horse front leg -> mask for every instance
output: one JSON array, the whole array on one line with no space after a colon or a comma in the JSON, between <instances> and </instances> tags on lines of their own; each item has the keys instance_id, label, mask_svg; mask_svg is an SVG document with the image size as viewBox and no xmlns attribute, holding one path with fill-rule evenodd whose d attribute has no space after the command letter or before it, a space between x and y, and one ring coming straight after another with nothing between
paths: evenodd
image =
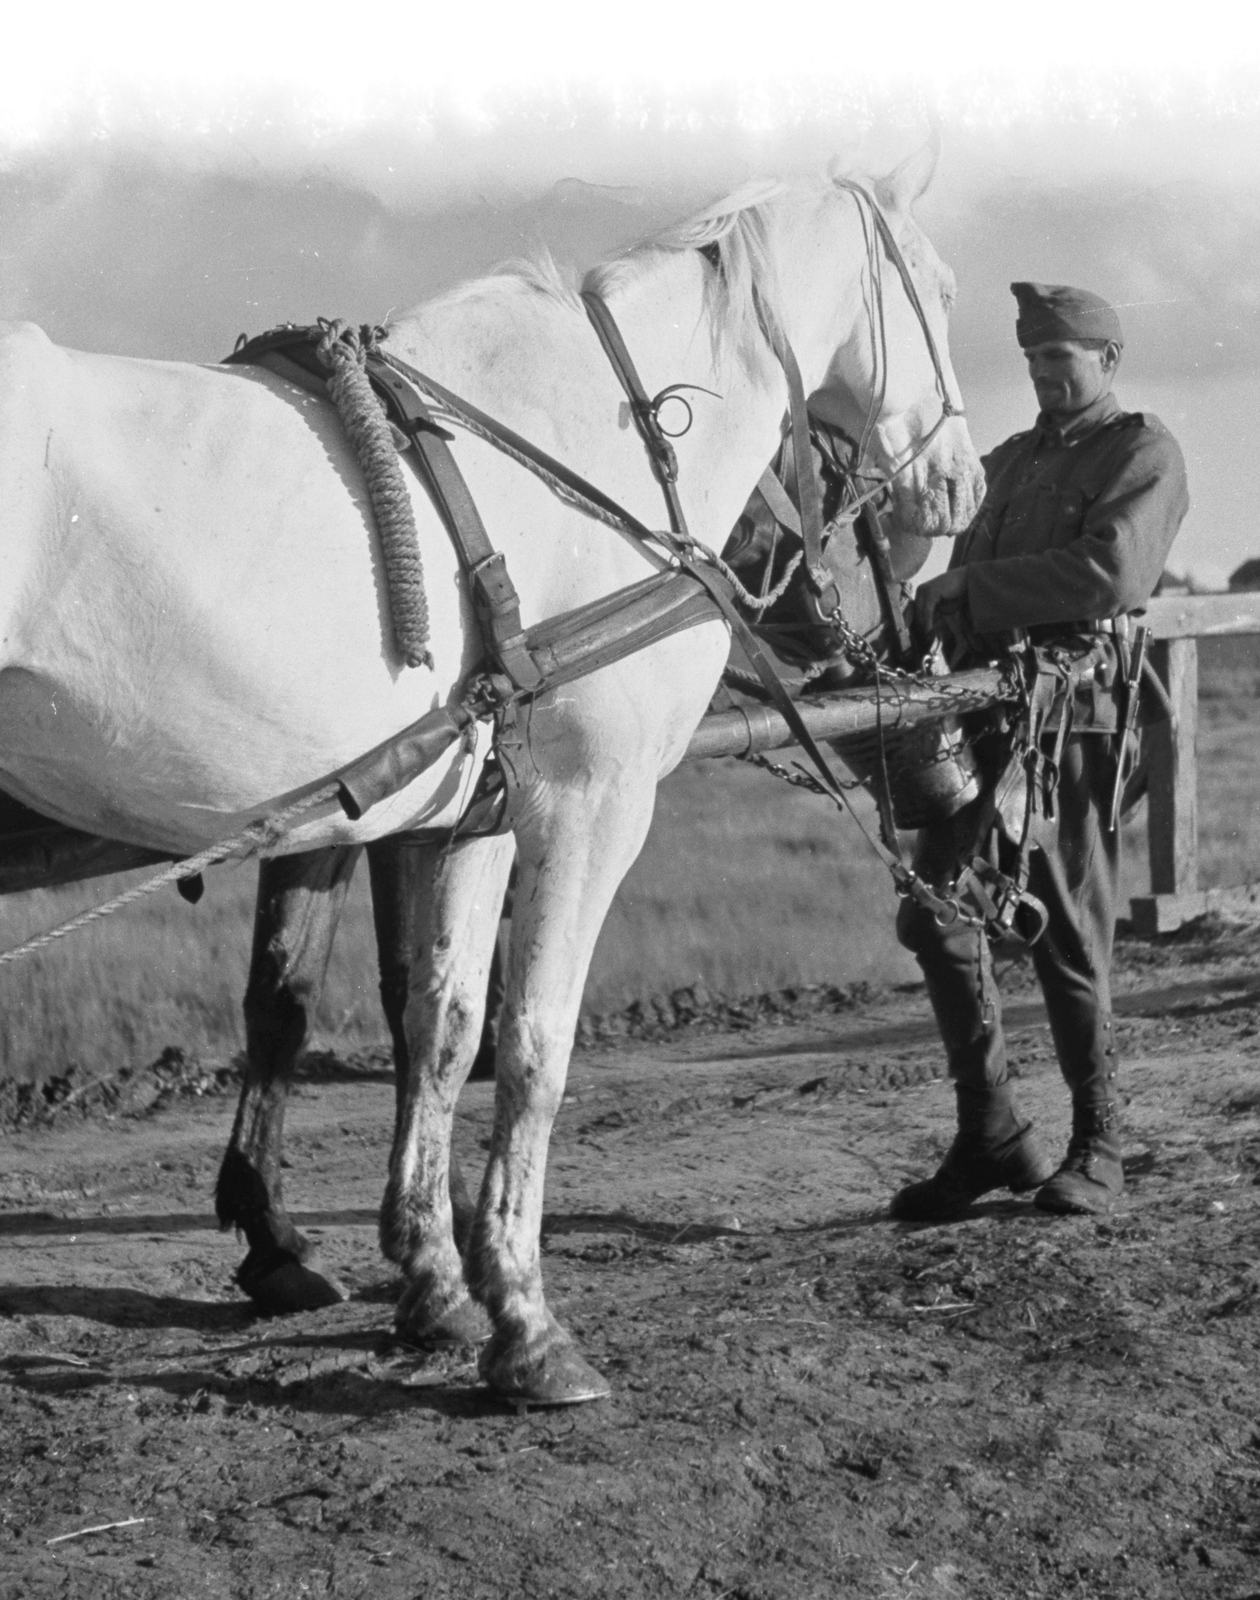
<instances>
[{"instance_id":1,"label":"horse front leg","mask_svg":"<svg viewBox=\"0 0 1260 1600\"><path fill-rule=\"evenodd\" d=\"M490 963L514 847L511 837L460 841L445 847L384 841L370 850L384 999L394 1037L397 1093L395 1135L380 1222L381 1248L402 1269L406 1280L396 1317L397 1327L411 1342L432 1346L481 1342L490 1331L484 1315L469 1297L461 1251L470 1229L473 1208L449 1149L455 1105L481 1039Z\"/></svg>"},{"instance_id":2,"label":"horse front leg","mask_svg":"<svg viewBox=\"0 0 1260 1600\"><path fill-rule=\"evenodd\" d=\"M311 1014L319 1001L337 924L360 852L356 846L294 854L264 861L260 870L250 973L244 1004L247 1043L245 1075L234 1126L216 1184L216 1209L222 1227L243 1231L249 1248L235 1279L263 1315L283 1314L328 1306L345 1298L344 1288L312 1263L312 1244L294 1227L283 1202L281 1164L284 1118L292 1069L306 1041Z\"/></svg>"},{"instance_id":3,"label":"horse front leg","mask_svg":"<svg viewBox=\"0 0 1260 1600\"><path fill-rule=\"evenodd\" d=\"M480 1361L481 1374L496 1394L540 1404L565 1404L607 1397L609 1385L585 1360L546 1304L539 1260L546 1159L552 1125L562 1099L583 989L596 940L620 881L640 849L650 823L655 787L653 780L625 772L605 793L579 792L561 797L558 809L519 832L520 868L510 937L507 990L499 1031L494 1132L468 1260L470 1289L490 1313L494 1334Z\"/></svg>"}]
</instances>

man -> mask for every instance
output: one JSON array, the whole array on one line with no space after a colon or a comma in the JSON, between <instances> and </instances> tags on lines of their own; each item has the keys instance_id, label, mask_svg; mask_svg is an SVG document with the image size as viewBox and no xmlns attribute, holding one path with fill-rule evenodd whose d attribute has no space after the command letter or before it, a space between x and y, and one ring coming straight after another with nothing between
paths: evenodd
<instances>
[{"instance_id":1,"label":"man","mask_svg":"<svg viewBox=\"0 0 1260 1600\"><path fill-rule=\"evenodd\" d=\"M1059 769L1051 805L1039 808L1031 827L1028 889L1047 907L1048 923L1031 956L1046 1002L1057 1056L1072 1097L1072 1131L1066 1157L1057 1168L1045 1159L1014 1103L987 940L975 925L939 926L931 912L907 898L898 915L898 936L921 964L957 1094L958 1133L938 1173L895 1194L890 1214L904 1220L944 1220L960 1215L980 1196L994 1189L1037 1190L1036 1205L1054 1213L1110 1211L1123 1188L1110 1009L1109 975L1119 874L1119 829L1110 827L1111 800L1124 740L1116 707L1123 694L1124 618L1150 598L1188 504L1184 464L1177 442L1153 415L1123 412L1110 392L1124 342L1118 314L1099 296L1074 288L1022 282L1011 285L1018 304L1016 330L1041 411L1034 429L1014 435L985 458L987 496L945 574L921 585L915 600L916 622L952 641L956 662L988 657L1017 629L1061 660L1093 660L1089 683L1058 697L1040 747ZM921 832L916 855L917 870L932 884L949 885L976 849L982 797L957 816ZM1001 845L1008 863L1014 847L1009 837Z\"/></svg>"}]
</instances>

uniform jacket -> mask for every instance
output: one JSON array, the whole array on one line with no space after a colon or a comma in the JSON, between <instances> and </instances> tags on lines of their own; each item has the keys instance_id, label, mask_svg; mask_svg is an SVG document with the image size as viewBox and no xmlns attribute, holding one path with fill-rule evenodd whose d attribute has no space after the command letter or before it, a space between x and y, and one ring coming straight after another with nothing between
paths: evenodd
<instances>
[{"instance_id":1,"label":"uniform jacket","mask_svg":"<svg viewBox=\"0 0 1260 1600\"><path fill-rule=\"evenodd\" d=\"M1178 444L1159 419L1148 413L1125 413L1110 392L1060 428L1043 414L1033 429L1013 435L983 459L988 487L980 511L955 548L950 568L967 567L967 608L971 632L981 635L1112 617L1140 609L1152 594L1189 504L1184 461Z\"/></svg>"}]
</instances>

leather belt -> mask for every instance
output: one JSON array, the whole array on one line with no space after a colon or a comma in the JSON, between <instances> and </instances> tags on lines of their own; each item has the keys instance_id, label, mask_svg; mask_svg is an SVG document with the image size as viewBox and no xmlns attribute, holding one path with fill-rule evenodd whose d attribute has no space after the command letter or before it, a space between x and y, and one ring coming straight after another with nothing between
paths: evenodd
<instances>
[{"instance_id":1,"label":"leather belt","mask_svg":"<svg viewBox=\"0 0 1260 1600\"><path fill-rule=\"evenodd\" d=\"M1123 613L1120 617L1071 621L1061 623L1037 625L1026 630L1028 639L1035 644L1047 643L1067 636L1104 634L1126 639L1130 631L1130 617Z\"/></svg>"}]
</instances>

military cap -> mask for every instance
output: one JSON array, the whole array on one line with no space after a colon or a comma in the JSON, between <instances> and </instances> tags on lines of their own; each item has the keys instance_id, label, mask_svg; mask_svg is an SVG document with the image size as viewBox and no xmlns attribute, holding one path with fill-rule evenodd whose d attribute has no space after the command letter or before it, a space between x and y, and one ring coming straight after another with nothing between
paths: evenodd
<instances>
[{"instance_id":1,"label":"military cap","mask_svg":"<svg viewBox=\"0 0 1260 1600\"><path fill-rule=\"evenodd\" d=\"M1016 335L1021 348L1061 340L1112 340L1123 346L1123 335L1118 314L1109 303L1093 292L1065 285L1052 285L1030 282L1016 282L1009 285L1018 305Z\"/></svg>"}]
</instances>

